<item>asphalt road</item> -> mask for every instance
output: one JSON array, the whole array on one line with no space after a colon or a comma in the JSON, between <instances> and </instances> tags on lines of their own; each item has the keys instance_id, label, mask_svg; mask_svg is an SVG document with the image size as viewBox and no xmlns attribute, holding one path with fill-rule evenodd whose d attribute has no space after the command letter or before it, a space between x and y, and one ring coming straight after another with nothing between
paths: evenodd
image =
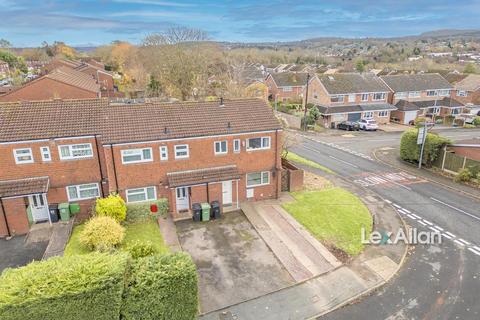
<instances>
[{"instance_id":1,"label":"asphalt road","mask_svg":"<svg viewBox=\"0 0 480 320\"><path fill-rule=\"evenodd\" d=\"M396 171L372 159L369 155L372 148L398 145L400 134L394 133L380 133L374 134L361 132L357 137L320 136L315 138L318 142L306 138L289 149L306 158L317 162L331 169L343 178L371 190L396 207L407 223L421 231L436 230L443 235L441 244L412 246L412 251L400 272L389 284L359 302L325 316L321 319L480 319L480 201L465 196L405 173ZM447 135L465 139L465 130L455 131L450 129ZM475 133L468 131L469 136ZM341 143L346 140L350 143Z\"/></svg>"}]
</instances>

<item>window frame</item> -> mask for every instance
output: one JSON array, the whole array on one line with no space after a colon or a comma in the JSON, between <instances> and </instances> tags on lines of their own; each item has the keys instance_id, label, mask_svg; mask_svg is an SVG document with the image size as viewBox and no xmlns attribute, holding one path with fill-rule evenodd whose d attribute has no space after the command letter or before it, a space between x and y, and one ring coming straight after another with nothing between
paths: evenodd
<instances>
[{"instance_id":1,"label":"window frame","mask_svg":"<svg viewBox=\"0 0 480 320\"><path fill-rule=\"evenodd\" d=\"M20 148L16 149L13 149L13 153L16 165L17 164L29 164L34 163L34 159L33 155L32 148ZM19 151L26 151L24 150L28 150L29 154L28 155L30 158L30 160L19 160L19 155L16 153ZM21 157L27 156L25 155L21 155Z\"/></svg>"},{"instance_id":2,"label":"window frame","mask_svg":"<svg viewBox=\"0 0 480 320\"><path fill-rule=\"evenodd\" d=\"M74 185L66 186L66 190L67 196L69 202L74 201L80 201L84 200L95 199L100 197L100 188L98 183L92 182L94 183L89 183ZM81 191L80 188L89 185L95 185L96 187L95 189L97 190L97 195L92 197L81 197L80 194ZM74 198L73 199L70 195L69 188L75 188L78 197ZM87 190L94 190L93 186L92 188L88 188Z\"/></svg>"},{"instance_id":3,"label":"window frame","mask_svg":"<svg viewBox=\"0 0 480 320\"><path fill-rule=\"evenodd\" d=\"M426 95L429 97L438 96L438 91L436 90L427 90ZM432 93L434 94L431 94Z\"/></svg>"},{"instance_id":4,"label":"window frame","mask_svg":"<svg viewBox=\"0 0 480 320\"><path fill-rule=\"evenodd\" d=\"M369 98L370 94L366 93L362 93L364 94L361 94L361 101L364 102L369 100ZM366 99L363 98L366 97Z\"/></svg>"},{"instance_id":5,"label":"window frame","mask_svg":"<svg viewBox=\"0 0 480 320\"><path fill-rule=\"evenodd\" d=\"M374 116L374 112L372 111L364 111L363 116L364 119L372 119ZM369 115L371 116L368 116Z\"/></svg>"},{"instance_id":6,"label":"window frame","mask_svg":"<svg viewBox=\"0 0 480 320\"><path fill-rule=\"evenodd\" d=\"M175 159L188 159L189 157L189 145L187 144L179 144L174 146L174 151ZM178 156L177 153L178 152L177 149L179 147L186 147L186 155Z\"/></svg>"},{"instance_id":7,"label":"window frame","mask_svg":"<svg viewBox=\"0 0 480 320\"><path fill-rule=\"evenodd\" d=\"M126 189L125 194L127 204L128 203L138 203L157 200L157 190L156 186L145 186L147 187L142 187L136 188ZM133 191L133 195L137 195L141 194L145 195L145 200L130 201L128 196L132 196ZM153 188L154 198L150 199L148 197L148 193L147 189L151 189L149 188Z\"/></svg>"},{"instance_id":8,"label":"window frame","mask_svg":"<svg viewBox=\"0 0 480 320\"><path fill-rule=\"evenodd\" d=\"M468 95L468 91L466 90L457 90L456 92L457 96L462 97L467 97Z\"/></svg>"},{"instance_id":9,"label":"window frame","mask_svg":"<svg viewBox=\"0 0 480 320\"><path fill-rule=\"evenodd\" d=\"M161 146L159 147L160 157L160 161L168 161L168 156L169 158L168 151L168 146ZM164 153L165 155L165 156L163 155Z\"/></svg>"},{"instance_id":10,"label":"window frame","mask_svg":"<svg viewBox=\"0 0 480 320\"><path fill-rule=\"evenodd\" d=\"M270 171L260 171L258 172L251 172L246 174L246 186L247 188L251 188L268 185L270 184ZM249 185L248 183L249 179L248 176L252 174L260 174L260 182L259 184ZM267 174L267 180L265 183L264 180L264 174Z\"/></svg>"},{"instance_id":11,"label":"window frame","mask_svg":"<svg viewBox=\"0 0 480 320\"><path fill-rule=\"evenodd\" d=\"M214 154L217 155L223 155L228 153L228 141L226 140L222 140L218 141L214 141ZM223 143L225 147L225 151L222 150L222 145ZM217 143L220 147L219 148L220 151L217 151Z\"/></svg>"},{"instance_id":12,"label":"window frame","mask_svg":"<svg viewBox=\"0 0 480 320\"><path fill-rule=\"evenodd\" d=\"M395 95L395 99L397 99L408 98L409 94L409 92L403 91L401 92L396 92Z\"/></svg>"},{"instance_id":13,"label":"window frame","mask_svg":"<svg viewBox=\"0 0 480 320\"><path fill-rule=\"evenodd\" d=\"M330 102L333 103L344 103L345 100L345 96L343 95L334 95L330 96ZM334 101L334 99L337 99L337 101Z\"/></svg>"},{"instance_id":14,"label":"window frame","mask_svg":"<svg viewBox=\"0 0 480 320\"><path fill-rule=\"evenodd\" d=\"M125 149L121 149L121 156L122 164L131 164L140 163L153 162L153 151L151 147L147 147L145 148ZM135 156L135 154L133 154L125 155L125 152L138 152L142 159L138 160L130 161L125 161L124 157L127 156ZM149 150L150 154L150 159L145 158L144 154L144 150Z\"/></svg>"},{"instance_id":15,"label":"window frame","mask_svg":"<svg viewBox=\"0 0 480 320\"><path fill-rule=\"evenodd\" d=\"M383 92L377 92L373 94L372 100L375 101L380 101L385 100L386 94ZM381 97L382 98L378 98L375 96L380 95Z\"/></svg>"},{"instance_id":16,"label":"window frame","mask_svg":"<svg viewBox=\"0 0 480 320\"><path fill-rule=\"evenodd\" d=\"M378 117L388 117L388 110L382 110L378 112Z\"/></svg>"},{"instance_id":17,"label":"window frame","mask_svg":"<svg viewBox=\"0 0 480 320\"><path fill-rule=\"evenodd\" d=\"M437 95L441 97L447 97L451 95L451 90L449 89L441 89L437 90Z\"/></svg>"},{"instance_id":18,"label":"window frame","mask_svg":"<svg viewBox=\"0 0 480 320\"><path fill-rule=\"evenodd\" d=\"M94 157L93 152L93 148L92 143L79 143L75 144L59 145L58 148L59 156L60 160L74 160L92 158ZM82 145L90 146L87 148L91 151L91 155L75 156L73 154L73 147L75 146L79 146ZM63 156L62 153L62 148L64 148L67 147L69 151L69 156Z\"/></svg>"},{"instance_id":19,"label":"window frame","mask_svg":"<svg viewBox=\"0 0 480 320\"><path fill-rule=\"evenodd\" d=\"M421 91L409 91L408 94L408 98L417 98L421 97Z\"/></svg>"},{"instance_id":20,"label":"window frame","mask_svg":"<svg viewBox=\"0 0 480 320\"><path fill-rule=\"evenodd\" d=\"M43 162L51 162L52 160L50 147L48 146L43 146L39 148L41 149L40 150L41 156ZM48 154L48 158L45 157L46 154Z\"/></svg>"},{"instance_id":21,"label":"window frame","mask_svg":"<svg viewBox=\"0 0 480 320\"><path fill-rule=\"evenodd\" d=\"M271 137L269 136L260 136L262 137L247 138L246 145L246 150L248 151L267 150L271 148ZM261 143L261 147L257 148L251 148L250 145L250 140L254 140L252 139L260 139ZM264 139L268 139L268 147L265 147L264 144Z\"/></svg>"},{"instance_id":22,"label":"window frame","mask_svg":"<svg viewBox=\"0 0 480 320\"><path fill-rule=\"evenodd\" d=\"M350 103L355 103L356 101L356 94L348 94L347 101ZM352 98L354 99L351 99Z\"/></svg>"},{"instance_id":23,"label":"window frame","mask_svg":"<svg viewBox=\"0 0 480 320\"><path fill-rule=\"evenodd\" d=\"M234 139L233 142L233 152L236 153L240 153L241 151L241 140L239 139ZM236 148L236 144L238 143L238 148Z\"/></svg>"},{"instance_id":24,"label":"window frame","mask_svg":"<svg viewBox=\"0 0 480 320\"><path fill-rule=\"evenodd\" d=\"M291 92L293 91L293 87L291 86L285 86L283 87L282 88L283 92Z\"/></svg>"}]
</instances>

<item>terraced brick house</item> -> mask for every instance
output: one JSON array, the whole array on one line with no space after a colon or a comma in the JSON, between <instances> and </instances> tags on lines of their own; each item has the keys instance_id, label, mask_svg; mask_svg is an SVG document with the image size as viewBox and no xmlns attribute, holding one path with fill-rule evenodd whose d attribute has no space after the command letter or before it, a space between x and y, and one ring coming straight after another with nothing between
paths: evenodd
<instances>
[{"instance_id":1,"label":"terraced brick house","mask_svg":"<svg viewBox=\"0 0 480 320\"><path fill-rule=\"evenodd\" d=\"M389 123L390 116L390 112L397 109L388 102L389 89L378 77L371 73L337 73L329 75L318 76L312 77L309 87L308 102L316 105L322 116L322 124L326 127L333 127L341 121L357 121L363 118L372 118L381 124Z\"/></svg>"},{"instance_id":2,"label":"terraced brick house","mask_svg":"<svg viewBox=\"0 0 480 320\"><path fill-rule=\"evenodd\" d=\"M470 74L465 76L461 79L453 83L454 89L452 96L457 100L462 103L466 105L471 105L480 106L480 75L476 74Z\"/></svg>"},{"instance_id":3,"label":"terraced brick house","mask_svg":"<svg viewBox=\"0 0 480 320\"><path fill-rule=\"evenodd\" d=\"M464 107L462 103L452 97L453 86L447 80L437 73L431 73L427 74L407 74L384 76L380 77L391 90L389 101L396 106L398 110L392 112L392 119L401 124L411 124L418 116L439 117L454 116L461 113Z\"/></svg>"},{"instance_id":4,"label":"terraced brick house","mask_svg":"<svg viewBox=\"0 0 480 320\"><path fill-rule=\"evenodd\" d=\"M271 73L266 77L265 82L268 88L268 97L270 101L274 101L285 102L290 101L295 102L299 102L303 101L304 92L307 81L307 73L283 72L279 73Z\"/></svg>"},{"instance_id":5,"label":"terraced brick house","mask_svg":"<svg viewBox=\"0 0 480 320\"><path fill-rule=\"evenodd\" d=\"M167 198L171 214L175 217L190 211L192 203L218 201L224 210L239 208L240 202L277 197L281 186L281 143L282 130L270 107L260 99L228 100L221 102L201 102L126 104L110 103L105 99L58 100L0 103L0 228L0 236L27 233L30 224L49 220L48 204L70 202L80 203L81 211L78 218L87 217L95 198L117 191L128 203Z\"/></svg>"}]
</instances>

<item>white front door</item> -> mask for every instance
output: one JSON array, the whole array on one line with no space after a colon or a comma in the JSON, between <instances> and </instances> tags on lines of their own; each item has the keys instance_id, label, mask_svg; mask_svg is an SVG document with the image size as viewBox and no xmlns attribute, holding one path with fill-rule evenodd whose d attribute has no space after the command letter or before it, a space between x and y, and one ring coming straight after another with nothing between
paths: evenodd
<instances>
[{"instance_id":1,"label":"white front door","mask_svg":"<svg viewBox=\"0 0 480 320\"><path fill-rule=\"evenodd\" d=\"M232 181L223 181L222 184L222 203L223 205L227 205L232 204Z\"/></svg>"},{"instance_id":2,"label":"white front door","mask_svg":"<svg viewBox=\"0 0 480 320\"><path fill-rule=\"evenodd\" d=\"M34 222L46 221L49 220L49 213L48 206L45 195L43 194L39 194L35 195L29 196L29 202L31 210L32 216Z\"/></svg>"},{"instance_id":3,"label":"white front door","mask_svg":"<svg viewBox=\"0 0 480 320\"><path fill-rule=\"evenodd\" d=\"M180 188L176 188L176 199L177 211L186 210L190 209L189 208L189 199L188 188L190 187L178 187Z\"/></svg>"}]
</instances>

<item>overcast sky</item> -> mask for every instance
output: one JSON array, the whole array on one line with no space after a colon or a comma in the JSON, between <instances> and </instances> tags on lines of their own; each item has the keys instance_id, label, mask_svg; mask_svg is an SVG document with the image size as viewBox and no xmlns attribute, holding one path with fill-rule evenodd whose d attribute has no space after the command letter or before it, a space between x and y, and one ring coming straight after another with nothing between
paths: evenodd
<instances>
[{"instance_id":1,"label":"overcast sky","mask_svg":"<svg viewBox=\"0 0 480 320\"><path fill-rule=\"evenodd\" d=\"M43 41L51 42L58 40L73 45L96 45L108 43L114 40L125 40L137 43L148 33L164 30L170 26L177 25L199 28L207 31L213 40L258 42L263 41L284 41L326 36L355 37L378 36L382 37L408 35L439 29L467 29L480 28L480 0L381 0L287 1L276 0L264 1L214 1L202 0L198 1L150 0L83 0L71 1L49 0L0 0L0 38L5 38L17 46L37 46Z\"/></svg>"}]
</instances>

